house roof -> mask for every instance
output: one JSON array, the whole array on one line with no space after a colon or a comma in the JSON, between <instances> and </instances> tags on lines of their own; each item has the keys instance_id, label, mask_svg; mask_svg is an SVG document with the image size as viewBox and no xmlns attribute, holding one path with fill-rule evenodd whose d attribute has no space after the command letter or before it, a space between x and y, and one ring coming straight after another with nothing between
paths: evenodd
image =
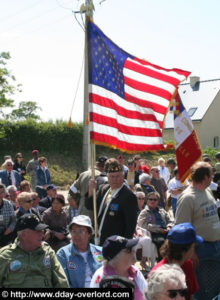
<instances>
[{"instance_id":1,"label":"house roof","mask_svg":"<svg viewBox=\"0 0 220 300\"><path fill-rule=\"evenodd\" d=\"M198 121L202 120L202 119L215 98L217 94L220 89L220 79L213 79L215 80L198 81L192 88L190 83L180 84L178 88L178 91L183 104L190 116L192 121ZM164 128L168 129L174 127L173 116L173 112L168 112L164 124Z\"/></svg>"}]
</instances>

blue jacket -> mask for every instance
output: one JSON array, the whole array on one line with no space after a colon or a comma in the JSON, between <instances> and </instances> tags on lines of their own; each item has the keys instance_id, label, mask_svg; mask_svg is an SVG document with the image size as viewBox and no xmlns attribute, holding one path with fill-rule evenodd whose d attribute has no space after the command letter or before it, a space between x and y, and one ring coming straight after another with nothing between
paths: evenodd
<instances>
[{"instance_id":1,"label":"blue jacket","mask_svg":"<svg viewBox=\"0 0 220 300\"><path fill-rule=\"evenodd\" d=\"M66 274L67 278L69 282L70 288L82 288L84 287L85 279L85 263L83 258L80 254L75 247L73 243L72 243L59 249L57 253L58 260L59 260ZM102 247L97 246L92 244L89 244L88 248L89 252L87 257L87 261L91 270L93 274L98 268L102 266Z\"/></svg>"},{"instance_id":2,"label":"blue jacket","mask_svg":"<svg viewBox=\"0 0 220 300\"><path fill-rule=\"evenodd\" d=\"M43 171L39 165L36 171L36 185L39 186L44 186L46 184L51 184L51 180L50 173L48 169L45 170L45 174ZM46 179L45 177L46 174Z\"/></svg>"},{"instance_id":3,"label":"blue jacket","mask_svg":"<svg viewBox=\"0 0 220 300\"><path fill-rule=\"evenodd\" d=\"M8 174L7 170L3 170L1 171L0 172L0 177L2 182L6 187L10 185L8 178ZM14 175L17 189L19 189L20 184L21 180L21 176L20 175L17 171L13 170L11 171Z\"/></svg>"}]
</instances>

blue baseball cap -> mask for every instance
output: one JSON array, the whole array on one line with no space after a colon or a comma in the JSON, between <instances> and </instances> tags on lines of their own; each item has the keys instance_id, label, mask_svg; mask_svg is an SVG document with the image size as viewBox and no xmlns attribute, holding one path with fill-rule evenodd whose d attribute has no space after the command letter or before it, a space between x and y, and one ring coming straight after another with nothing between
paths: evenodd
<instances>
[{"instance_id":1,"label":"blue baseball cap","mask_svg":"<svg viewBox=\"0 0 220 300\"><path fill-rule=\"evenodd\" d=\"M167 238L171 243L176 244L186 244L197 243L201 243L203 242L203 238L200 236L196 235L195 229L194 228L190 223L186 222L187 223L182 223L174 226L170 229L167 235Z\"/></svg>"}]
</instances>

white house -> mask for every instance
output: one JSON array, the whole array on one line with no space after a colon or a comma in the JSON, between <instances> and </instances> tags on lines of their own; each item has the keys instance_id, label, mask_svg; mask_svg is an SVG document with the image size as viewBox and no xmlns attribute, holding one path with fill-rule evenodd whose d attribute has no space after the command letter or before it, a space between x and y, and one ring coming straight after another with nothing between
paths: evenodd
<instances>
[{"instance_id":1,"label":"white house","mask_svg":"<svg viewBox=\"0 0 220 300\"><path fill-rule=\"evenodd\" d=\"M203 149L209 146L217 149L220 145L220 79L209 80L201 81L199 77L190 77L190 83L183 84L179 85L178 91L183 104L191 118L198 136L200 144ZM174 124L173 119L173 112L168 112L164 122L163 137L164 141L170 140L174 140L173 131Z\"/></svg>"}]
</instances>

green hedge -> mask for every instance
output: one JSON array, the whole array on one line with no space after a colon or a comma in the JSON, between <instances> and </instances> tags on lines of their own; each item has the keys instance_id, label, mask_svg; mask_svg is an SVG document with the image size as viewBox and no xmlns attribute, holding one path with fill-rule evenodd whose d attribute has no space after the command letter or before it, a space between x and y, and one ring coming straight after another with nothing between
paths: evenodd
<instances>
[{"instance_id":1,"label":"green hedge","mask_svg":"<svg viewBox=\"0 0 220 300\"><path fill-rule=\"evenodd\" d=\"M1 150L18 149L29 150L36 148L42 152L64 153L67 152L77 152L81 153L80 149L82 149L82 141L83 129L82 124L75 123L72 128L68 128L66 122L60 121L56 121L54 124L52 121L39 123L32 120L27 120L25 121L14 122L4 121L0 121L0 127L3 132L3 137L0 138L0 144Z\"/></svg>"}]
</instances>

